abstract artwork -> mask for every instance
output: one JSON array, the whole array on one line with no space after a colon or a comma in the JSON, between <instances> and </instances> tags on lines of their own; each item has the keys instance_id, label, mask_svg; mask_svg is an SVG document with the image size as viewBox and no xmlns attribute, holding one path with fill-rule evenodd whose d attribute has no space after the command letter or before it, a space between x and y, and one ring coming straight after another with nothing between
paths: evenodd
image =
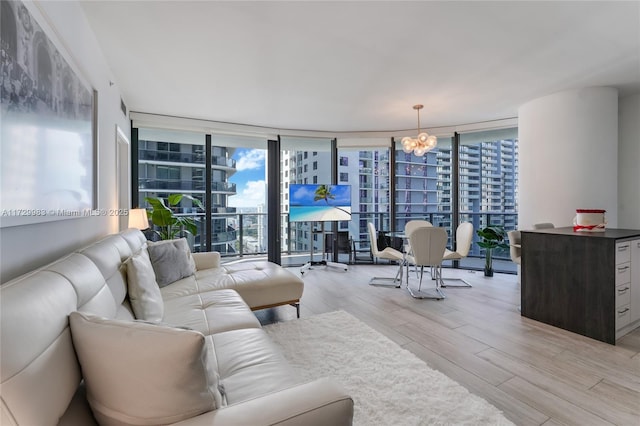
<instances>
[{"instance_id":1,"label":"abstract artwork","mask_svg":"<svg viewBox=\"0 0 640 426\"><path fill-rule=\"evenodd\" d=\"M0 226L10 226L82 216L96 208L96 94L76 72L64 51L55 44L36 18L39 14L33 3L29 3L32 11L21 1L1 1L0 68L1 145L0 160Z\"/></svg>"}]
</instances>

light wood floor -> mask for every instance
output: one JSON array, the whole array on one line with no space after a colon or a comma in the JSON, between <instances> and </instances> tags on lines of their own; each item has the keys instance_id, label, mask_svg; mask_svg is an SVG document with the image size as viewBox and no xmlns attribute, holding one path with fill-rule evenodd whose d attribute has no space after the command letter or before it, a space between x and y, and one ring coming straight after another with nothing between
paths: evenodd
<instances>
[{"instance_id":1,"label":"light wood floor","mask_svg":"<svg viewBox=\"0 0 640 426\"><path fill-rule=\"evenodd\" d=\"M398 266L366 265L350 265L348 272L320 266L304 275L305 289L301 307L301 317L342 309L350 313L424 360L429 366L440 371L499 408L513 422L520 425L640 425L640 329L619 340L616 347L522 317L519 312L520 288L515 275L496 274L493 278L485 278L482 273L445 269L445 277L462 277L473 285L472 289L444 288L447 298L441 301L412 299L405 288L368 286L371 276L394 276ZM284 306L256 313L263 324L294 319L295 309ZM426 280L422 285L433 286L432 281ZM417 287L414 273L410 282ZM299 275L299 268L288 268Z\"/></svg>"}]
</instances>

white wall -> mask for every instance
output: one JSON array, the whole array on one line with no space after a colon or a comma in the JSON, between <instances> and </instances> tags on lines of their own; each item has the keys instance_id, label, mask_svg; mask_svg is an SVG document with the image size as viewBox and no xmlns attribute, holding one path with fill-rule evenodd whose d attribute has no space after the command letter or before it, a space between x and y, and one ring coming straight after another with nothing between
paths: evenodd
<instances>
[{"instance_id":1,"label":"white wall","mask_svg":"<svg viewBox=\"0 0 640 426\"><path fill-rule=\"evenodd\" d=\"M519 228L531 230L533 223L552 222L557 226L571 226L576 208L591 209L605 209L608 226L617 228L618 216L618 96L616 88L595 87L557 93L531 101L519 108Z\"/></svg>"},{"instance_id":2,"label":"white wall","mask_svg":"<svg viewBox=\"0 0 640 426\"><path fill-rule=\"evenodd\" d=\"M631 229L640 229L640 93L632 95L619 99L619 136L620 140L619 151L619 185L618 189L619 207L618 224L620 228Z\"/></svg>"},{"instance_id":3,"label":"white wall","mask_svg":"<svg viewBox=\"0 0 640 426\"><path fill-rule=\"evenodd\" d=\"M130 122L120 110L120 95L117 83L111 86L109 81L114 81L107 63L79 4L75 2L57 2L39 1L28 5L37 18L40 14L46 21L43 26L47 25L53 28L58 39L84 77L98 92L98 176L98 208L103 209L117 208L116 193L116 169L115 158L116 124L127 134L130 134ZM4 282L29 270L53 260L102 236L118 231L118 218L114 216L69 219L39 224L0 228L0 280Z\"/></svg>"}]
</instances>

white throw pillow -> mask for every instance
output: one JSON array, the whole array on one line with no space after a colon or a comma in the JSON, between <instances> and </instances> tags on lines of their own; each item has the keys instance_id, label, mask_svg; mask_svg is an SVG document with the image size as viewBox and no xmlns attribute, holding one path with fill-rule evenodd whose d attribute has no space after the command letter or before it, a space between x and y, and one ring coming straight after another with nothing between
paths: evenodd
<instances>
[{"instance_id":1,"label":"white throw pillow","mask_svg":"<svg viewBox=\"0 0 640 426\"><path fill-rule=\"evenodd\" d=\"M69 317L73 342L82 370L87 389L87 399L96 418L101 425L145 425L174 423L217 408L221 402L211 343L203 334L196 331L134 321L112 320L73 311Z\"/></svg>"},{"instance_id":2,"label":"white throw pillow","mask_svg":"<svg viewBox=\"0 0 640 426\"><path fill-rule=\"evenodd\" d=\"M157 242L149 242L147 248L151 262L156 275L156 280L160 288L186 277L193 275L196 271L195 264L188 243L184 237L179 239L168 240Z\"/></svg>"},{"instance_id":3,"label":"white throw pillow","mask_svg":"<svg viewBox=\"0 0 640 426\"><path fill-rule=\"evenodd\" d=\"M163 319L164 311L164 305L160 289L156 281L156 276L147 252L143 249L126 261L127 274L128 294L134 314L137 319L154 322L158 322Z\"/></svg>"}]
</instances>

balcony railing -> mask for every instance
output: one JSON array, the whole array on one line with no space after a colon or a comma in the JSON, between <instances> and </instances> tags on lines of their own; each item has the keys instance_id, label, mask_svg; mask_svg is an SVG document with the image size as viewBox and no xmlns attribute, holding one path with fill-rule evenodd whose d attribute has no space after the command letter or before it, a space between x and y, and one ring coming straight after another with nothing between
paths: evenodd
<instances>
[{"instance_id":1,"label":"balcony railing","mask_svg":"<svg viewBox=\"0 0 640 426\"><path fill-rule=\"evenodd\" d=\"M202 181L198 181L178 179L139 179L139 189L146 192L163 191L171 190L174 191L205 191L206 187L205 188L206 183ZM236 194L236 184L227 182L212 182L212 192L223 192L232 194Z\"/></svg>"},{"instance_id":2,"label":"balcony railing","mask_svg":"<svg viewBox=\"0 0 640 426\"><path fill-rule=\"evenodd\" d=\"M205 164L205 156L201 153L176 152L141 149L138 152L139 160L156 161L197 164Z\"/></svg>"},{"instance_id":3,"label":"balcony railing","mask_svg":"<svg viewBox=\"0 0 640 426\"><path fill-rule=\"evenodd\" d=\"M205 156L201 153L176 152L141 149L138 152L139 160L169 162L193 164L205 164ZM222 156L211 156L211 164L217 166L222 166L236 169L236 160Z\"/></svg>"},{"instance_id":4,"label":"balcony railing","mask_svg":"<svg viewBox=\"0 0 640 426\"><path fill-rule=\"evenodd\" d=\"M205 182L201 181L191 181L179 179L139 179L139 183L138 187L140 191L151 192L172 190L171 191L205 191Z\"/></svg>"},{"instance_id":5,"label":"balcony railing","mask_svg":"<svg viewBox=\"0 0 640 426\"><path fill-rule=\"evenodd\" d=\"M236 169L236 160L221 156L212 156L212 165L223 166Z\"/></svg>"},{"instance_id":6,"label":"balcony railing","mask_svg":"<svg viewBox=\"0 0 640 426\"><path fill-rule=\"evenodd\" d=\"M236 213L229 208L219 208L211 215L217 231L211 233L211 242L214 250L221 252L221 256L227 261L250 257L264 257L267 252L267 242L269 237L266 213ZM446 228L449 235L448 247L452 247L451 237L456 234L452 227L451 212L412 212L398 211L394 221L390 221L389 212L353 212L349 227L352 239L360 242L360 249L367 249L369 246L366 222L373 222L376 229L382 232L402 230L406 222L413 219L426 219L434 225ZM289 265L302 264L308 260L311 225L305 224L294 226L288 220L288 214L282 214L282 239L285 243L280 252L286 257L299 260L289 260ZM508 230L517 228L517 213L491 212L467 212L460 212L460 222L467 221L471 222L476 230L489 225L503 225ZM482 270L483 265L484 251L477 244L479 237L474 233L471 249L467 258L460 261L459 268ZM198 226L198 235L187 237L194 251L204 251L205 243L204 214L185 212L184 216L192 217ZM508 250L497 250L494 254L494 260L498 261L495 269L499 272L515 272L516 268L510 259ZM313 241L315 251L318 256L322 249L322 241Z\"/></svg>"}]
</instances>

